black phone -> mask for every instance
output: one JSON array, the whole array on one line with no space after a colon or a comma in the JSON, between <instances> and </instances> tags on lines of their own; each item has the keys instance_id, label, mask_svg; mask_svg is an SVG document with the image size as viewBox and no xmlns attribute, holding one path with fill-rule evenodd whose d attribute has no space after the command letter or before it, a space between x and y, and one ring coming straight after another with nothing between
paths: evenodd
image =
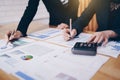
<instances>
[{"instance_id":1,"label":"black phone","mask_svg":"<svg viewBox=\"0 0 120 80\"><path fill-rule=\"evenodd\" d=\"M93 56L96 55L97 51L97 48L98 44L96 43L90 43L80 42L76 42L72 49L71 50L73 54L84 55L89 55Z\"/></svg>"}]
</instances>

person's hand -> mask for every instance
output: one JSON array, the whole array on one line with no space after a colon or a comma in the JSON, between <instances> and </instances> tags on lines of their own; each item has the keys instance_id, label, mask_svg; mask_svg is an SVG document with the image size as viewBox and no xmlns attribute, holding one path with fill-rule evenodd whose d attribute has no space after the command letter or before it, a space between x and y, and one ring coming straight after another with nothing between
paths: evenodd
<instances>
[{"instance_id":1,"label":"person's hand","mask_svg":"<svg viewBox=\"0 0 120 80\"><path fill-rule=\"evenodd\" d=\"M92 37L88 40L88 42L101 43L102 43L102 46L106 45L110 37L116 37L116 33L110 30L105 30L107 31L96 32L92 35L94 36L90 36Z\"/></svg>"},{"instance_id":2,"label":"person's hand","mask_svg":"<svg viewBox=\"0 0 120 80\"><path fill-rule=\"evenodd\" d=\"M63 34L64 40L68 41L69 40L75 37L77 33L76 29L72 29L72 30L70 34L70 29L64 29L64 33Z\"/></svg>"},{"instance_id":3,"label":"person's hand","mask_svg":"<svg viewBox=\"0 0 120 80\"><path fill-rule=\"evenodd\" d=\"M63 29L68 28L68 25L64 23L59 24L57 27L59 29Z\"/></svg>"},{"instance_id":4,"label":"person's hand","mask_svg":"<svg viewBox=\"0 0 120 80\"><path fill-rule=\"evenodd\" d=\"M9 41L16 39L19 39L22 35L23 34L19 31L8 31L5 36L5 40L6 39Z\"/></svg>"}]
</instances>

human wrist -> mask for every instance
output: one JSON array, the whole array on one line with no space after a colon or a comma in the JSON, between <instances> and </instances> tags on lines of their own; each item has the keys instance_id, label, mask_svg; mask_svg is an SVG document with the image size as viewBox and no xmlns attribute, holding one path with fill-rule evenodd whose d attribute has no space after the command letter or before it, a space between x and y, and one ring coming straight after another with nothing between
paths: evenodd
<instances>
[{"instance_id":1,"label":"human wrist","mask_svg":"<svg viewBox=\"0 0 120 80\"><path fill-rule=\"evenodd\" d=\"M21 31L17 30L17 33L21 36L19 37L23 37L23 35Z\"/></svg>"}]
</instances>

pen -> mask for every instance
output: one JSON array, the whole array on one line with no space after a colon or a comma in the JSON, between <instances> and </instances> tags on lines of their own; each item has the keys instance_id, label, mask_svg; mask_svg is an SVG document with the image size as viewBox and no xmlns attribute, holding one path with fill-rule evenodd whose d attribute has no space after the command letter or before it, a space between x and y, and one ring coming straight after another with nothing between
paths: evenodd
<instances>
[{"instance_id":1,"label":"pen","mask_svg":"<svg viewBox=\"0 0 120 80\"><path fill-rule=\"evenodd\" d=\"M71 17L69 21L71 22L69 22L70 28L70 36L71 38L72 26L72 20Z\"/></svg>"},{"instance_id":2,"label":"pen","mask_svg":"<svg viewBox=\"0 0 120 80\"><path fill-rule=\"evenodd\" d=\"M12 37L15 32L15 31L16 30L12 31L8 37L8 41L7 41L6 46L7 48L7 46L10 41L11 35Z\"/></svg>"}]
</instances>

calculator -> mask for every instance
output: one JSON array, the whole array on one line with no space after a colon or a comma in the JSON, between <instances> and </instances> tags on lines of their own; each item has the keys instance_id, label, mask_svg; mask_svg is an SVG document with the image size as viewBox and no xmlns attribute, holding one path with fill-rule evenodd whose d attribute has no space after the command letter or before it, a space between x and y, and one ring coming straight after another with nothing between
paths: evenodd
<instances>
[{"instance_id":1,"label":"calculator","mask_svg":"<svg viewBox=\"0 0 120 80\"><path fill-rule=\"evenodd\" d=\"M90 43L80 42L76 42L72 49L71 50L73 54L84 55L89 55L93 56L96 55L97 51L97 48L98 44L96 43Z\"/></svg>"}]
</instances>

